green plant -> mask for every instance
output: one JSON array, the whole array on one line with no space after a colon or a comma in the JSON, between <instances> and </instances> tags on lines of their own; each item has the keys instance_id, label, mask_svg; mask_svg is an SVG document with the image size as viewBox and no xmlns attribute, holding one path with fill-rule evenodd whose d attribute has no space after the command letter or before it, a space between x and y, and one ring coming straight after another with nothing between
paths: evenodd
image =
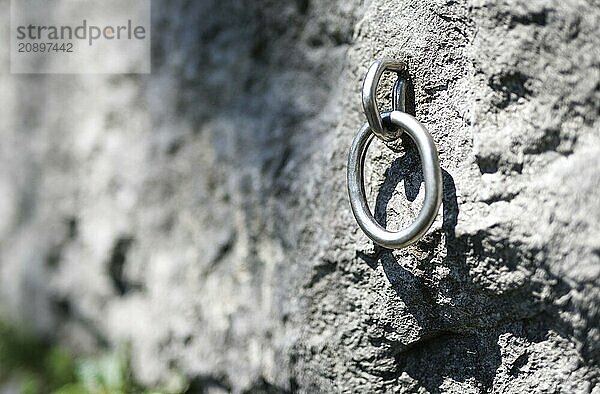
<instances>
[{"instance_id":1,"label":"green plant","mask_svg":"<svg viewBox=\"0 0 600 394\"><path fill-rule=\"evenodd\" d=\"M118 350L88 358L77 358L59 346L42 341L12 325L0 321L0 386L8 380L21 382L21 394L113 394L138 393L142 394L159 393L177 394L184 393L187 388L187 382L182 376L176 375L169 387L151 388L143 387L136 382L131 371L129 352L128 347Z\"/></svg>"}]
</instances>

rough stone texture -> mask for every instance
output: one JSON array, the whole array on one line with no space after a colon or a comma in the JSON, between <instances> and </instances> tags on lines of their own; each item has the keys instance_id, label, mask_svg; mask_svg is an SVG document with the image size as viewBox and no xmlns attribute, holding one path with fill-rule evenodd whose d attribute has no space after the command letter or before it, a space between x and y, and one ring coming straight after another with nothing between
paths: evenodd
<instances>
[{"instance_id":1,"label":"rough stone texture","mask_svg":"<svg viewBox=\"0 0 600 394\"><path fill-rule=\"evenodd\" d=\"M337 0L333 1L165 1L153 1L153 73L149 76L22 76L1 74L0 287L3 311L84 352L130 341L137 378L150 384L169 379L170 373L185 372L199 392L516 392L600 393L600 160L600 36L600 8L592 1ZM410 111L429 128L438 146L444 173L444 205L429 234L414 246L394 252L376 248L358 229L346 202L345 154L364 117L360 107L360 82L370 62L383 55L408 61L413 97ZM408 224L418 211L423 194L418 156L408 141L397 154L376 141L368 152L367 189L378 220L393 229ZM388 77L382 87L382 102L391 83Z\"/></svg>"}]
</instances>

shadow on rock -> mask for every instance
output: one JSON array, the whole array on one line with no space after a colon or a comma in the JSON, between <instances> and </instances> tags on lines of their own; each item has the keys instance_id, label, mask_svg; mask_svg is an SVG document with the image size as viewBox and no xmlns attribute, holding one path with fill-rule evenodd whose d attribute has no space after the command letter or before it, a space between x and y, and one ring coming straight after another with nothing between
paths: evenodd
<instances>
[{"instance_id":1,"label":"shadow on rock","mask_svg":"<svg viewBox=\"0 0 600 394\"><path fill-rule=\"evenodd\" d=\"M380 264L397 297L398 313L403 316L385 316L402 321L413 321L419 331L418 338L411 340L406 338L392 340L389 356L395 359L394 371L389 371L388 378L399 378L406 373L431 393L445 392L448 382L467 383L486 391L491 388L502 360L498 343L501 335L506 334L518 337L531 344L544 339L550 328L564 337L573 337L573 331L560 322L557 311L550 305L541 306L535 295L542 292L548 282L531 276L507 289L498 287L496 272L516 272L524 269L532 271L536 266L536 256L543 252L531 248L517 240L499 236L492 228L457 237L455 233L459 211L454 178L443 169L443 223L441 229L431 231L414 245L405 249L394 251L375 246L375 257L358 253L373 270ZM403 181L405 195L410 202L416 199L423 180L420 157L414 144L405 144L405 154L394 161L386 172L386 178L376 198L375 218L384 228L387 223L387 207L397 186ZM553 291L557 297L568 293L569 288L558 278L553 278ZM516 363L523 363L524 357L518 357ZM514 365L511 370L519 371L519 365Z\"/></svg>"},{"instance_id":2,"label":"shadow on rock","mask_svg":"<svg viewBox=\"0 0 600 394\"><path fill-rule=\"evenodd\" d=\"M406 307L406 312L411 315L422 329L422 337L411 345L400 344L395 347L396 370L394 374L398 376L405 372L432 393L441 392L444 379L450 379L457 382L474 381L484 389L490 388L501 359L497 341L498 337L494 330L484 335L472 332L470 328L472 320L467 315L477 309L477 300L464 289L464 281L469 277L464 242L457 240L455 233L459 210L454 179L446 170L442 170L443 192L443 222L441 231L432 231L414 246L415 255L405 257L416 260L417 269L422 272L418 275L404 268L400 258L410 251L397 255L385 248L376 247L376 262L380 262L389 282ZM384 228L387 223L387 207L397 186L403 181L405 195L409 201L414 201L418 195L423 179L420 157L413 143L404 143L406 153L394 161L386 172L386 178L377 195L374 217ZM436 279L437 257L445 248L445 254L440 264L450 272L444 279ZM438 301L442 298L451 299L451 303L445 304Z\"/></svg>"}]
</instances>

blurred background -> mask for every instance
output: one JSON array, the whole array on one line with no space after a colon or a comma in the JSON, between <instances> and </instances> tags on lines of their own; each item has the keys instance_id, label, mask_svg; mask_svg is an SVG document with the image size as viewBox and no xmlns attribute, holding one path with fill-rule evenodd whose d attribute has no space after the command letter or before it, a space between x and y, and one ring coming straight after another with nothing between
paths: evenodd
<instances>
[{"instance_id":1,"label":"blurred background","mask_svg":"<svg viewBox=\"0 0 600 394\"><path fill-rule=\"evenodd\" d=\"M600 10L595 2L410 0L152 1L152 70L150 74L10 75L8 48L1 49L0 102L0 393L164 392L168 393L403 392L599 392L600 301L600 138L598 118L600 113ZM444 204L429 234L410 248L392 252L375 247L357 228L346 197L346 155L353 137L365 120L360 103L361 80L373 60L385 56L407 61L411 113L427 126L437 144L444 172ZM398 154L376 140L368 152L366 186L377 219L392 229L406 226L418 214L423 195L419 158L411 141L404 141ZM380 93L381 107L389 107L389 87L396 76L386 74ZM1 37L8 43L10 15L3 11Z\"/></svg>"}]
</instances>

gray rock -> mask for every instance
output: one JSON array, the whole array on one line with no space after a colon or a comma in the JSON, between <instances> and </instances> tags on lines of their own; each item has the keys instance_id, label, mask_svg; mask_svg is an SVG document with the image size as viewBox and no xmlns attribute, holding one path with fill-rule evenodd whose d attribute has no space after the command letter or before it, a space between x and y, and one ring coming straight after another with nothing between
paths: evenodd
<instances>
[{"instance_id":1,"label":"gray rock","mask_svg":"<svg viewBox=\"0 0 600 394\"><path fill-rule=\"evenodd\" d=\"M600 137L598 133L600 102L600 9L593 1L525 1L259 1L210 0L197 2L153 2L153 71L151 75L24 76L1 74L0 217L0 301L4 311L82 352L130 341L136 377L149 385L165 381L174 373L185 373L199 392L529 392L583 393L599 391L600 302ZM431 230L417 245L396 252L378 249L356 226L346 197L345 164L350 141L365 119L360 106L360 83L372 59L385 56L408 61L413 105L408 109L429 128L437 144L444 172L444 205ZM418 212L423 195L418 157L407 140L398 154L376 141L368 152L367 189L375 215L391 229L407 225ZM380 102L388 104L389 76L382 83Z\"/></svg>"}]
</instances>

